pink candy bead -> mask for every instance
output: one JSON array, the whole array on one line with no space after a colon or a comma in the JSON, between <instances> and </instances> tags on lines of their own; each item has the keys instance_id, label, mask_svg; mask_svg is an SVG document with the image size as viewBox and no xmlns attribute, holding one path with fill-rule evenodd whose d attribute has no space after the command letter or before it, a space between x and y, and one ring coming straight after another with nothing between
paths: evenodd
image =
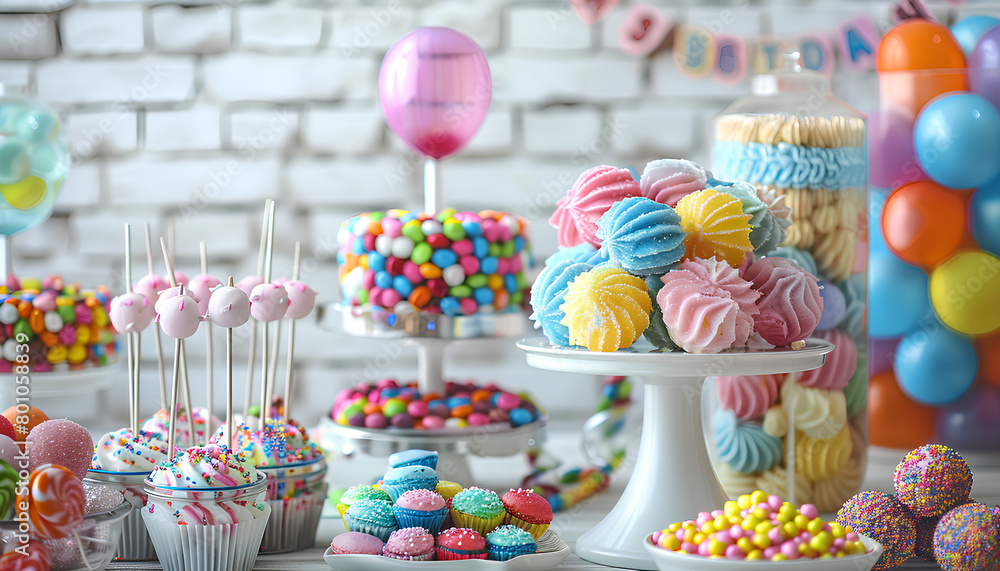
<instances>
[{"instance_id":1,"label":"pink candy bead","mask_svg":"<svg viewBox=\"0 0 1000 571\"><path fill-rule=\"evenodd\" d=\"M510 263L509 258L498 258L498 266L497 273L503 275L510 274Z\"/></svg>"},{"instance_id":2,"label":"pink candy bead","mask_svg":"<svg viewBox=\"0 0 1000 571\"><path fill-rule=\"evenodd\" d=\"M478 305L474 299L470 297L462 298L459 302L463 314L467 316L472 315L477 311Z\"/></svg>"},{"instance_id":3,"label":"pink candy bead","mask_svg":"<svg viewBox=\"0 0 1000 571\"><path fill-rule=\"evenodd\" d=\"M745 555L740 547L734 544L735 545L730 545L726 548L725 555L727 559L741 560L745 558Z\"/></svg>"},{"instance_id":4,"label":"pink candy bead","mask_svg":"<svg viewBox=\"0 0 1000 571\"><path fill-rule=\"evenodd\" d=\"M478 412L473 412L466 418L470 426L485 426L489 423L489 419L488 415Z\"/></svg>"},{"instance_id":5,"label":"pink candy bead","mask_svg":"<svg viewBox=\"0 0 1000 571\"><path fill-rule=\"evenodd\" d=\"M738 525L733 525L735 526L730 527L728 531L732 539L737 540L744 537L745 531L742 527Z\"/></svg>"},{"instance_id":6,"label":"pink candy bead","mask_svg":"<svg viewBox=\"0 0 1000 571\"><path fill-rule=\"evenodd\" d=\"M452 243L452 249L457 255L462 256L468 256L472 254L474 250L474 246L472 242L468 239L464 239Z\"/></svg>"},{"instance_id":7,"label":"pink candy bead","mask_svg":"<svg viewBox=\"0 0 1000 571\"><path fill-rule=\"evenodd\" d=\"M397 291L393 289L388 289L383 291L380 300L379 305L390 308L393 307L402 300L401 294Z\"/></svg>"},{"instance_id":8,"label":"pink candy bead","mask_svg":"<svg viewBox=\"0 0 1000 571\"><path fill-rule=\"evenodd\" d=\"M781 528L775 527L768 531L767 536L771 543L776 545L782 542L783 540L781 536ZM733 527L739 527L738 525Z\"/></svg>"},{"instance_id":9,"label":"pink candy bead","mask_svg":"<svg viewBox=\"0 0 1000 571\"><path fill-rule=\"evenodd\" d=\"M812 520L819 517L819 512L815 505L811 504L803 504L800 508L800 513L804 516L810 520Z\"/></svg>"},{"instance_id":10,"label":"pink candy bead","mask_svg":"<svg viewBox=\"0 0 1000 571\"><path fill-rule=\"evenodd\" d=\"M516 274L522 270L522 264L521 257L516 254L510 258L510 272Z\"/></svg>"},{"instance_id":11,"label":"pink candy bead","mask_svg":"<svg viewBox=\"0 0 1000 571\"><path fill-rule=\"evenodd\" d=\"M707 557L710 555L709 548L709 541L704 541L698 545L697 552L699 555Z\"/></svg>"},{"instance_id":12,"label":"pink candy bead","mask_svg":"<svg viewBox=\"0 0 1000 571\"><path fill-rule=\"evenodd\" d=\"M505 392L500 394L497 400L497 406L501 409L508 412L518 407L521 398L514 394Z\"/></svg>"},{"instance_id":13,"label":"pink candy bead","mask_svg":"<svg viewBox=\"0 0 1000 571\"><path fill-rule=\"evenodd\" d=\"M375 284L375 272L369 269L364 272L362 279L362 287L369 290L373 288Z\"/></svg>"},{"instance_id":14,"label":"pink candy bead","mask_svg":"<svg viewBox=\"0 0 1000 571\"><path fill-rule=\"evenodd\" d=\"M711 515L713 519L724 514L723 510L720 510L716 509L718 510L713 510L710 515Z\"/></svg>"},{"instance_id":15,"label":"pink candy bead","mask_svg":"<svg viewBox=\"0 0 1000 571\"><path fill-rule=\"evenodd\" d=\"M691 554L698 553L699 549L699 546L694 544L690 542L682 542L681 546L681 550Z\"/></svg>"},{"instance_id":16,"label":"pink candy bead","mask_svg":"<svg viewBox=\"0 0 1000 571\"><path fill-rule=\"evenodd\" d=\"M764 558L769 560L773 558L777 554L781 552L780 546L772 546L765 549L763 553Z\"/></svg>"},{"instance_id":17,"label":"pink candy bead","mask_svg":"<svg viewBox=\"0 0 1000 571\"><path fill-rule=\"evenodd\" d=\"M847 533L845 537L847 541L850 541L855 542L860 540L860 536L855 532L851 532Z\"/></svg>"},{"instance_id":18,"label":"pink candy bead","mask_svg":"<svg viewBox=\"0 0 1000 571\"><path fill-rule=\"evenodd\" d=\"M787 541L780 546L781 552L784 555L789 559L797 559L800 555L798 547L795 542L791 541Z\"/></svg>"},{"instance_id":19,"label":"pink candy bead","mask_svg":"<svg viewBox=\"0 0 1000 571\"><path fill-rule=\"evenodd\" d=\"M767 502L773 510L779 510L783 504L783 500L780 496L774 495L770 495L767 500Z\"/></svg>"},{"instance_id":20,"label":"pink candy bead","mask_svg":"<svg viewBox=\"0 0 1000 571\"><path fill-rule=\"evenodd\" d=\"M466 255L461 257L459 262L467 276L472 275L478 272L480 267L479 260L474 256Z\"/></svg>"},{"instance_id":21,"label":"pink candy bead","mask_svg":"<svg viewBox=\"0 0 1000 571\"><path fill-rule=\"evenodd\" d=\"M418 417L423 417L427 415L429 411L429 408L427 402L418 400L410 402L407 406L407 411L411 416Z\"/></svg>"},{"instance_id":22,"label":"pink candy bead","mask_svg":"<svg viewBox=\"0 0 1000 571\"><path fill-rule=\"evenodd\" d=\"M387 217L382 219L381 224L383 233L393 238L401 236L401 232L402 224L400 220Z\"/></svg>"},{"instance_id":23,"label":"pink candy bead","mask_svg":"<svg viewBox=\"0 0 1000 571\"><path fill-rule=\"evenodd\" d=\"M675 535L679 540L683 541L685 533L686 532L682 529L678 529L675 534Z\"/></svg>"},{"instance_id":24,"label":"pink candy bead","mask_svg":"<svg viewBox=\"0 0 1000 571\"><path fill-rule=\"evenodd\" d=\"M846 543L845 539L843 538L835 538L833 541L832 547L835 549L843 549Z\"/></svg>"},{"instance_id":25,"label":"pink candy bead","mask_svg":"<svg viewBox=\"0 0 1000 571\"><path fill-rule=\"evenodd\" d=\"M729 530L722 530L724 531L719 531L714 534L715 539L723 543L728 544L733 543L734 540L728 531Z\"/></svg>"},{"instance_id":26,"label":"pink candy bead","mask_svg":"<svg viewBox=\"0 0 1000 571\"><path fill-rule=\"evenodd\" d=\"M658 544L663 534L662 531L654 531L651 538L652 543L657 544Z\"/></svg>"},{"instance_id":27,"label":"pink candy bead","mask_svg":"<svg viewBox=\"0 0 1000 571\"><path fill-rule=\"evenodd\" d=\"M404 264L402 269L402 273L405 278L412 283L415 284L422 282L424 278L423 277L419 270L419 266L408 259Z\"/></svg>"},{"instance_id":28,"label":"pink candy bead","mask_svg":"<svg viewBox=\"0 0 1000 571\"><path fill-rule=\"evenodd\" d=\"M445 420L439 416L428 415L423 418L423 424L426 429L439 429L445 427Z\"/></svg>"}]
</instances>

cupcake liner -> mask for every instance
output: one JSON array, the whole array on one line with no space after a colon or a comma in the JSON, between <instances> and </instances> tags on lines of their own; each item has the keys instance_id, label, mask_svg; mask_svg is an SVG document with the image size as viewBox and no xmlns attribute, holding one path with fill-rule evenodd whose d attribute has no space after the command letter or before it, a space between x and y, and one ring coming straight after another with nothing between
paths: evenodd
<instances>
[{"instance_id":1,"label":"cupcake liner","mask_svg":"<svg viewBox=\"0 0 1000 571\"><path fill-rule=\"evenodd\" d=\"M468 514L452 509L451 512L452 519L455 527L473 529L485 537L503 522L505 514L504 512L490 518L479 517Z\"/></svg>"},{"instance_id":2,"label":"cupcake liner","mask_svg":"<svg viewBox=\"0 0 1000 571\"><path fill-rule=\"evenodd\" d=\"M271 507L271 514L267 522L260 550L265 554L289 552L309 548L315 545L316 532L326 497L325 484L322 490L304 493L296 497L285 500L281 499L269 500L265 502Z\"/></svg>"},{"instance_id":3,"label":"cupcake liner","mask_svg":"<svg viewBox=\"0 0 1000 571\"><path fill-rule=\"evenodd\" d=\"M533 553L537 550L536 544L531 544L516 546L503 546L488 544L488 558L492 560L501 561L506 561L518 556Z\"/></svg>"},{"instance_id":4,"label":"cupcake liner","mask_svg":"<svg viewBox=\"0 0 1000 571\"><path fill-rule=\"evenodd\" d=\"M387 527L354 518L349 514L345 513L343 517L348 531L352 531L364 533L378 537L384 542L388 540L390 534L398 529L398 526Z\"/></svg>"},{"instance_id":5,"label":"cupcake liner","mask_svg":"<svg viewBox=\"0 0 1000 571\"><path fill-rule=\"evenodd\" d=\"M132 509L124 519L122 533L117 544L115 559L129 561L155 561L157 557L155 549L148 533L143 519L141 506Z\"/></svg>"},{"instance_id":6,"label":"cupcake liner","mask_svg":"<svg viewBox=\"0 0 1000 571\"><path fill-rule=\"evenodd\" d=\"M435 536L440 532L448 514L447 508L431 511L426 511L416 510L393 506L392 509L398 525L400 528L419 527L426 529L430 533Z\"/></svg>"},{"instance_id":7,"label":"cupcake liner","mask_svg":"<svg viewBox=\"0 0 1000 571\"><path fill-rule=\"evenodd\" d=\"M149 514L148 510L142 510L148 533L155 547L158 558L164 571L250 571L254 565L271 509L267 503L263 502L264 514L254 520L235 524L201 525L181 525L169 519Z\"/></svg>"},{"instance_id":8,"label":"cupcake liner","mask_svg":"<svg viewBox=\"0 0 1000 571\"><path fill-rule=\"evenodd\" d=\"M438 545L436 548L437 559L440 561L465 560L472 559L487 559L489 553L485 550L477 551L467 551L457 552L446 547Z\"/></svg>"},{"instance_id":9,"label":"cupcake liner","mask_svg":"<svg viewBox=\"0 0 1000 571\"><path fill-rule=\"evenodd\" d=\"M382 556L394 559L408 561L429 561L434 559L435 553L433 550L421 555L415 556L411 556L399 555L389 552L383 551Z\"/></svg>"},{"instance_id":10,"label":"cupcake liner","mask_svg":"<svg viewBox=\"0 0 1000 571\"><path fill-rule=\"evenodd\" d=\"M550 524L531 524L509 513L507 513L503 521L504 525L509 524L520 528L532 534L532 535L536 541L549 529Z\"/></svg>"}]
</instances>

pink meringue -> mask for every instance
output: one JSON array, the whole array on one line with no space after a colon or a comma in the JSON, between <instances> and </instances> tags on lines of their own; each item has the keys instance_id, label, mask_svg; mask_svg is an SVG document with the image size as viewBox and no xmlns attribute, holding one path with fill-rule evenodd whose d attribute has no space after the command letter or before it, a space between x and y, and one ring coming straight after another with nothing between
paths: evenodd
<instances>
[{"instance_id":1,"label":"pink meringue","mask_svg":"<svg viewBox=\"0 0 1000 571\"><path fill-rule=\"evenodd\" d=\"M284 318L293 319L301 319L305 317L314 309L316 300L317 292L303 282L295 280L288 280L281 284L286 291L288 300L288 306Z\"/></svg>"},{"instance_id":2,"label":"pink meringue","mask_svg":"<svg viewBox=\"0 0 1000 571\"><path fill-rule=\"evenodd\" d=\"M220 280L212 276L205 274L200 274L190 279L188 287L191 294L198 302L199 313L203 316L207 314L210 299L212 295L212 290L221 284Z\"/></svg>"},{"instance_id":3,"label":"pink meringue","mask_svg":"<svg viewBox=\"0 0 1000 571\"><path fill-rule=\"evenodd\" d=\"M823 306L817 278L797 265L779 257L767 257L756 261L746 271L744 276L762 296L757 303L759 314L754 317L754 329L769 343L781 347L806 338L813 333L821 315Z\"/></svg>"},{"instance_id":4,"label":"pink meringue","mask_svg":"<svg viewBox=\"0 0 1000 571\"><path fill-rule=\"evenodd\" d=\"M629 170L608 166L599 166L582 173L566 196L557 201L557 209L548 222L557 228L559 246L572 247L584 242L599 248L601 242L596 236L598 220L614 203L628 197L641 195L639 183L634 180Z\"/></svg>"},{"instance_id":5,"label":"pink meringue","mask_svg":"<svg viewBox=\"0 0 1000 571\"><path fill-rule=\"evenodd\" d=\"M145 329L155 316L155 312L145 295L135 292L130 292L113 298L110 305L109 318L116 331L122 333L139 332Z\"/></svg>"},{"instance_id":6,"label":"pink meringue","mask_svg":"<svg viewBox=\"0 0 1000 571\"><path fill-rule=\"evenodd\" d=\"M197 303L194 299L186 294L183 286L178 286L178 295L163 298L158 305L158 314L156 319L165 334L176 339L184 339L194 335L198 328L200 320Z\"/></svg>"},{"instance_id":7,"label":"pink meringue","mask_svg":"<svg viewBox=\"0 0 1000 571\"><path fill-rule=\"evenodd\" d=\"M239 280L235 285L249 296L253 288L264 283L264 279L263 276L257 275L249 275Z\"/></svg>"},{"instance_id":8,"label":"pink meringue","mask_svg":"<svg viewBox=\"0 0 1000 571\"><path fill-rule=\"evenodd\" d=\"M659 203L674 207L680 199L688 194L705 189L707 184L708 173L695 163L681 159L660 159L652 161L646 165L639 181L642 195Z\"/></svg>"},{"instance_id":9,"label":"pink meringue","mask_svg":"<svg viewBox=\"0 0 1000 571\"><path fill-rule=\"evenodd\" d=\"M730 348L735 344L746 345L753 323L753 307L756 294L739 277L735 269L713 258L707 261L699 259L681 264L678 268L660 278L664 285L657 295L657 302L661 307L664 322L673 341L684 350L691 353L717 353Z\"/></svg>"},{"instance_id":10,"label":"pink meringue","mask_svg":"<svg viewBox=\"0 0 1000 571\"><path fill-rule=\"evenodd\" d=\"M231 286L219 286L213 293L209 302L207 314L208 318L213 323L223 327L232 328L241 326L247 322L250 316L251 305L248 295L239 288Z\"/></svg>"},{"instance_id":11,"label":"pink meringue","mask_svg":"<svg viewBox=\"0 0 1000 571\"><path fill-rule=\"evenodd\" d=\"M267 322L278 320L284 316L288 308L288 297L285 288L274 284L268 283L255 286L249 295L251 315L258 321Z\"/></svg>"},{"instance_id":12,"label":"pink meringue","mask_svg":"<svg viewBox=\"0 0 1000 571\"><path fill-rule=\"evenodd\" d=\"M160 292L169 288L171 284L164 277L156 274L148 274L137 281L133 286L132 290L145 296L149 301L150 305L155 305L159 298Z\"/></svg>"},{"instance_id":13,"label":"pink meringue","mask_svg":"<svg viewBox=\"0 0 1000 571\"><path fill-rule=\"evenodd\" d=\"M802 385L814 388L833 390L842 390L847 386L857 367L857 349L853 340L845 332L835 329L815 333L817 337L833 343L835 347L833 351L826 355L824 363L821 367L800 373L797 378L797 382Z\"/></svg>"},{"instance_id":14,"label":"pink meringue","mask_svg":"<svg viewBox=\"0 0 1000 571\"><path fill-rule=\"evenodd\" d=\"M780 394L780 388L786 376L785 374L766 375L722 376L716 378L716 388L720 403L725 408L732 411L741 419L747 420L762 418L770 407L777 401Z\"/></svg>"}]
</instances>

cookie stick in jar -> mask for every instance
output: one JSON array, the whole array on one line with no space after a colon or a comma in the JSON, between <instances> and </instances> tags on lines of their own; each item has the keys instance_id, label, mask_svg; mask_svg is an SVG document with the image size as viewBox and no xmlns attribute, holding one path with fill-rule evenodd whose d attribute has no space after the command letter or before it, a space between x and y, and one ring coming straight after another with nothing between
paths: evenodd
<instances>
[{"instance_id":1,"label":"cookie stick in jar","mask_svg":"<svg viewBox=\"0 0 1000 571\"><path fill-rule=\"evenodd\" d=\"M223 442L232 449L234 449L232 424L233 420L232 328L241 326L250 319L250 303L247 294L239 288L234 287L233 277L229 277L229 286L221 286L214 291L208 306L207 316L210 321L226 329L226 416Z\"/></svg>"}]
</instances>

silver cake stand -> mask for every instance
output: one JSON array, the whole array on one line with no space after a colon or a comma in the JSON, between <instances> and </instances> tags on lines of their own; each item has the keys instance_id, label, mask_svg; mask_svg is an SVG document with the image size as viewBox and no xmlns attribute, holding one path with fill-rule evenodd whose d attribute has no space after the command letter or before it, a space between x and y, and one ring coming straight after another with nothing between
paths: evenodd
<instances>
[{"instance_id":1,"label":"silver cake stand","mask_svg":"<svg viewBox=\"0 0 1000 571\"><path fill-rule=\"evenodd\" d=\"M575 551L582 559L609 566L652 570L658 568L642 544L647 535L672 523L693 518L698 512L721 508L727 498L711 464L702 428L701 405L702 386L708 376L754 375L804 371L820 367L833 345L825 341L809 339L801 349L737 350L711 355L656 351L646 344L647 350L635 347L608 353L592 352L582 348L553 347L545 337L520 340L516 345L526 352L528 365L541 369L589 375L620 375L641 377L644 384L643 422L638 454L632 475L618 503L601 523L578 539Z\"/></svg>"}]
</instances>

